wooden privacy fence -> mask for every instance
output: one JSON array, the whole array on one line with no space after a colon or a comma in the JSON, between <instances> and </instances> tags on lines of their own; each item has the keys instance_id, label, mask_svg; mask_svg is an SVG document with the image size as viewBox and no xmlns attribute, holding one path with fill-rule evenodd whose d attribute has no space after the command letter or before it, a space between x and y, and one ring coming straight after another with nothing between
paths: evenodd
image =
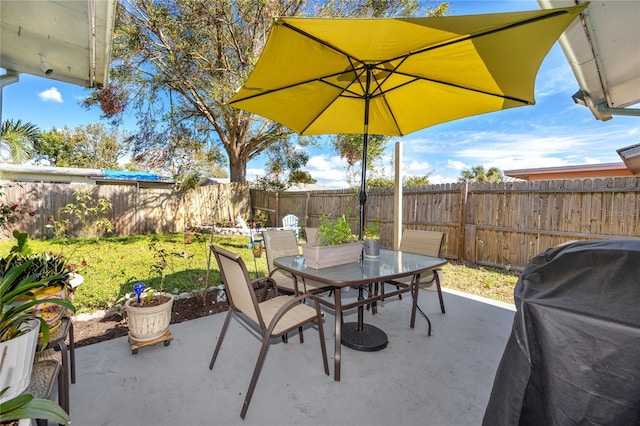
<instances>
[{"instance_id":1,"label":"wooden privacy fence","mask_svg":"<svg viewBox=\"0 0 640 426\"><path fill-rule=\"evenodd\" d=\"M404 228L442 231L446 234L444 254L448 259L459 259L486 265L517 269L523 268L531 258L546 249L571 240L640 238L640 177L512 182L500 184L464 183L433 185L422 188L405 189L403 193L402 222ZM122 235L168 232L183 232L193 226L227 222L239 215L248 220L258 209L268 214L268 226L282 226L282 217L291 213L299 217L301 226L317 227L322 214L337 216L347 212L350 207L354 231L359 230L359 200L356 190L338 190L276 193L250 189L245 183L207 186L184 192L168 189L146 189L128 185L82 185L0 182L5 195L0 202L16 202L35 212L34 217L26 216L15 227L28 233L33 238L52 238L51 229L46 227L49 215L57 218L64 205L75 202L73 192L78 189L89 190L95 198L105 198L114 204L109 216L115 228L115 234ZM379 218L383 246L391 247L393 241L394 189L374 189L368 191L366 225ZM71 229L71 235L80 236L80 228L77 223Z\"/></svg>"},{"instance_id":2,"label":"wooden privacy fence","mask_svg":"<svg viewBox=\"0 0 640 426\"><path fill-rule=\"evenodd\" d=\"M234 184L203 186L187 192L161 188L139 188L134 185L84 185L44 183L0 182L4 196L0 201L17 203L34 212L34 216L25 215L14 228L29 233L31 238L53 238L53 230L46 226L52 224L47 220L50 216L59 220L63 207L70 203L75 203L74 191L79 190L89 191L95 200L103 198L111 202L113 206L109 213L108 218L114 226L114 234L119 235L183 232L194 225L210 224L214 222L223 223L235 219L236 214L250 211L249 187L245 184ZM72 221L68 231L70 236L81 236L81 227L78 221ZM3 234L2 239L8 239Z\"/></svg>"},{"instance_id":3,"label":"wooden privacy fence","mask_svg":"<svg viewBox=\"0 0 640 426\"><path fill-rule=\"evenodd\" d=\"M444 253L447 258L463 260L491 266L520 269L534 256L550 247L572 240L603 239L640 239L640 177L510 182L497 184L481 183L463 183L436 185L421 188L405 189L403 193L403 228L443 231L446 235ZM268 212L272 226L279 226L282 216L291 213L299 217L303 226L316 227L322 214L337 216L352 208L353 230L359 227L359 204L357 192L349 190L274 193L252 190L252 204L254 212L258 209ZM368 191L366 225L371 224L376 219L380 219L382 244L387 247L392 247L394 196L393 189L374 189Z\"/></svg>"}]
</instances>

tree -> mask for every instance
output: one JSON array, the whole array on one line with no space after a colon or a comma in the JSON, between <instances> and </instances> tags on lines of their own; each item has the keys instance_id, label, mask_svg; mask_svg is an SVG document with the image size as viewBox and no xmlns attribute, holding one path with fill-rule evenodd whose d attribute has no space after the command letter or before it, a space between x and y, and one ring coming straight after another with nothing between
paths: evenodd
<instances>
[{"instance_id":1,"label":"tree","mask_svg":"<svg viewBox=\"0 0 640 426\"><path fill-rule=\"evenodd\" d=\"M59 129L55 128L43 134L42 138L35 143L33 159L37 161L60 167L70 167L116 169L122 169L118 162L125 152L125 148L116 129L108 130L103 124L89 124L80 126L72 130L66 127Z\"/></svg>"},{"instance_id":2,"label":"tree","mask_svg":"<svg viewBox=\"0 0 640 426\"><path fill-rule=\"evenodd\" d=\"M294 184L298 183L305 184L314 184L318 181L312 177L309 172L301 170L292 170L289 175L289 181L288 179L289 184Z\"/></svg>"},{"instance_id":3,"label":"tree","mask_svg":"<svg viewBox=\"0 0 640 426\"><path fill-rule=\"evenodd\" d=\"M403 184L404 187L423 187L429 185L429 181L428 177L432 174L433 171L429 171L428 173L423 176L405 176Z\"/></svg>"},{"instance_id":4,"label":"tree","mask_svg":"<svg viewBox=\"0 0 640 426\"><path fill-rule=\"evenodd\" d=\"M495 167L491 167L486 172L483 166L476 166L469 169L461 172L461 176L458 180L461 182L504 182L504 177L501 171Z\"/></svg>"},{"instance_id":5,"label":"tree","mask_svg":"<svg viewBox=\"0 0 640 426\"><path fill-rule=\"evenodd\" d=\"M264 118L226 106L226 102L248 77L267 39L273 16L412 16L420 10L420 1L340 0L321 2L306 2L299 0L267 0L259 2L244 0L230 2L226 0L185 0L179 1L123 0L119 5L112 53L111 86L101 92L95 92L86 102L87 107L100 103L106 116L117 120L128 110L136 111L139 130L131 139L134 156L141 161L149 152L162 154L154 157L168 163L184 141L177 137L177 126L204 128L197 140L208 147L219 146L227 153L231 181L245 181L247 162L275 146L307 145L310 139L296 138L291 130Z\"/></svg>"},{"instance_id":6,"label":"tree","mask_svg":"<svg viewBox=\"0 0 640 426\"><path fill-rule=\"evenodd\" d=\"M0 147L4 150L8 151L8 155L11 162L17 164L23 163L31 157L33 149L33 145L41 138L41 132L35 125L29 122L23 124L20 120L15 121L11 120L7 120L2 123L0 137Z\"/></svg>"}]
</instances>

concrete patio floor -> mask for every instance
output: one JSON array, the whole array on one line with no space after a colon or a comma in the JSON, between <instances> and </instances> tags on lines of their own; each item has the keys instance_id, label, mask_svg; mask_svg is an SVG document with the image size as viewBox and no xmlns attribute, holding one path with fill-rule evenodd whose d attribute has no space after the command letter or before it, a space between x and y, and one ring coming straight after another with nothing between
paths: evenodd
<instances>
[{"instance_id":1,"label":"concrete patio floor","mask_svg":"<svg viewBox=\"0 0 640 426\"><path fill-rule=\"evenodd\" d=\"M287 345L275 339L270 348L245 421L239 415L260 346L259 340L246 330L240 321L232 321L214 369L209 371L208 365L226 314L220 314L172 325L171 330L174 339L167 348L161 344L140 349L134 356L125 337L76 349L77 383L70 386L71 420L74 425L126 426L131 425L480 425L489 396L496 369L510 332L514 314L513 306L445 290L446 315L440 314L436 293L421 290L420 303L433 323L432 337L427 336L426 321L418 315L415 329L409 329L410 297L388 299L378 310L376 316L365 310L365 321L383 329L389 337L388 347L378 352L360 352L342 346L342 382L333 381L333 314L325 311L325 331L331 376L324 376L316 329L305 331L305 344L299 344L298 336L291 336ZM354 310L346 313L345 322L356 321ZM343 294L343 299L357 296L355 289Z\"/></svg>"}]
</instances>

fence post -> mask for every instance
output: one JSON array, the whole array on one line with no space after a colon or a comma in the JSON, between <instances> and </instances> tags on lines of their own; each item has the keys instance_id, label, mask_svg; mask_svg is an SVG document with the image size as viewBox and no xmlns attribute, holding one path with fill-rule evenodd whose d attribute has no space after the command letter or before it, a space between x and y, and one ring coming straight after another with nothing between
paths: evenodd
<instances>
[{"instance_id":1,"label":"fence post","mask_svg":"<svg viewBox=\"0 0 640 426\"><path fill-rule=\"evenodd\" d=\"M459 260L464 260L465 244L465 235L466 215L467 211L468 191L468 182L465 181L461 188L461 203L459 223L460 223L459 230L459 241L457 249L457 255Z\"/></svg>"}]
</instances>

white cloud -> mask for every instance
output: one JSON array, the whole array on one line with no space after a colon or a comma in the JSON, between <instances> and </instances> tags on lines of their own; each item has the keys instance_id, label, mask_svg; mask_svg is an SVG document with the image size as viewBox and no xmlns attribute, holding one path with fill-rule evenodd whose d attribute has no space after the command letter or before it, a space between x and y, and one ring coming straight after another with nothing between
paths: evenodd
<instances>
[{"instance_id":1,"label":"white cloud","mask_svg":"<svg viewBox=\"0 0 640 426\"><path fill-rule=\"evenodd\" d=\"M262 177L266 174L265 173L264 169L258 168L247 168L246 172L246 176L247 180L254 180L258 177Z\"/></svg>"},{"instance_id":2,"label":"white cloud","mask_svg":"<svg viewBox=\"0 0 640 426\"><path fill-rule=\"evenodd\" d=\"M49 102L62 103L64 102L61 94L58 90L57 88L53 87L50 88L45 90L39 93L38 95L41 100L45 102Z\"/></svg>"},{"instance_id":3,"label":"white cloud","mask_svg":"<svg viewBox=\"0 0 640 426\"><path fill-rule=\"evenodd\" d=\"M454 160L448 160L447 163L447 167L459 171L461 171L469 168L470 166L460 161Z\"/></svg>"}]
</instances>

